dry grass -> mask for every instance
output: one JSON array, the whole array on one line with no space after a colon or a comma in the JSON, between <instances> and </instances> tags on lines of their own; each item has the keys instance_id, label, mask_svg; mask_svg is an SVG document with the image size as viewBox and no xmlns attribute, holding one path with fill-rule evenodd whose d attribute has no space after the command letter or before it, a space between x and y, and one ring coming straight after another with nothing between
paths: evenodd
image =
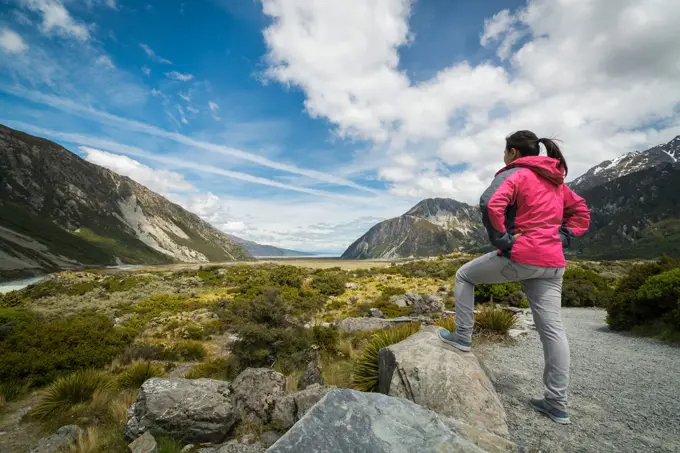
<instances>
[{"instance_id":1,"label":"dry grass","mask_svg":"<svg viewBox=\"0 0 680 453\"><path fill-rule=\"evenodd\" d=\"M136 400L138 391L135 389L128 389L122 391L110 400L108 408L110 413L111 419L120 423L124 423L127 418L127 410Z\"/></svg>"},{"instance_id":2,"label":"dry grass","mask_svg":"<svg viewBox=\"0 0 680 453\"><path fill-rule=\"evenodd\" d=\"M286 387L286 391L290 392L299 390L299 385L303 375L305 371L301 370L293 370L286 375L285 378Z\"/></svg>"},{"instance_id":3,"label":"dry grass","mask_svg":"<svg viewBox=\"0 0 680 453\"><path fill-rule=\"evenodd\" d=\"M75 443L69 448L68 453L94 453L99 451L101 442L103 437L102 432L102 428L94 426L88 428L81 433Z\"/></svg>"},{"instance_id":4,"label":"dry grass","mask_svg":"<svg viewBox=\"0 0 680 453\"><path fill-rule=\"evenodd\" d=\"M449 316L449 317L442 318L433 322L434 325L441 327L449 331L450 332L454 332L456 329L455 321L454 317Z\"/></svg>"},{"instance_id":5,"label":"dry grass","mask_svg":"<svg viewBox=\"0 0 680 453\"><path fill-rule=\"evenodd\" d=\"M330 359L321 363L322 376L326 385L333 385L342 388L353 388L352 375L352 370L354 363L351 359Z\"/></svg>"}]
</instances>

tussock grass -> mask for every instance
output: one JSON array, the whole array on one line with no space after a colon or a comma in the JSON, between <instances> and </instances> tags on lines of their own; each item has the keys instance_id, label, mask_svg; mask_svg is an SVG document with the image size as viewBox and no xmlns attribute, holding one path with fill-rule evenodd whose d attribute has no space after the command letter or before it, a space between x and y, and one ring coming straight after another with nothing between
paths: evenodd
<instances>
[{"instance_id":1,"label":"tussock grass","mask_svg":"<svg viewBox=\"0 0 680 453\"><path fill-rule=\"evenodd\" d=\"M475 316L475 328L481 333L506 335L510 329L516 325L517 319L513 313L491 307L483 307Z\"/></svg>"},{"instance_id":2,"label":"tussock grass","mask_svg":"<svg viewBox=\"0 0 680 453\"><path fill-rule=\"evenodd\" d=\"M181 442L169 437L160 436L156 439L157 441L158 449L158 453L181 453L183 446Z\"/></svg>"},{"instance_id":3,"label":"tussock grass","mask_svg":"<svg viewBox=\"0 0 680 453\"><path fill-rule=\"evenodd\" d=\"M0 382L0 401L10 402L18 400L29 392L32 383L30 379L12 379Z\"/></svg>"},{"instance_id":4,"label":"tussock grass","mask_svg":"<svg viewBox=\"0 0 680 453\"><path fill-rule=\"evenodd\" d=\"M383 348L402 341L420 330L420 324L416 323L410 323L404 325L395 327L378 332L372 337L364 347L363 351L355 361L352 372L352 381L354 389L366 392L373 392L377 390L379 369L378 364L378 352Z\"/></svg>"},{"instance_id":5,"label":"tussock grass","mask_svg":"<svg viewBox=\"0 0 680 453\"><path fill-rule=\"evenodd\" d=\"M223 357L206 361L197 365L186 373L185 378L189 379L208 378L229 381L235 371L235 364L232 357Z\"/></svg>"},{"instance_id":6,"label":"tussock grass","mask_svg":"<svg viewBox=\"0 0 680 453\"><path fill-rule=\"evenodd\" d=\"M441 327L449 331L449 332L453 332L457 329L456 328L454 317L449 316L449 317L442 318L437 320L432 323L435 325Z\"/></svg>"},{"instance_id":7,"label":"tussock grass","mask_svg":"<svg viewBox=\"0 0 680 453\"><path fill-rule=\"evenodd\" d=\"M161 377L166 375L165 370L160 366L150 362L138 361L133 363L118 376L118 383L121 388L130 389L139 389L145 381L153 377Z\"/></svg>"},{"instance_id":8,"label":"tussock grass","mask_svg":"<svg viewBox=\"0 0 680 453\"><path fill-rule=\"evenodd\" d=\"M69 448L68 453L96 453L100 451L101 442L103 437L102 428L94 426L88 428L81 433L75 443Z\"/></svg>"},{"instance_id":9,"label":"tussock grass","mask_svg":"<svg viewBox=\"0 0 680 453\"><path fill-rule=\"evenodd\" d=\"M114 387L114 381L110 375L94 370L82 370L57 379L45 389L43 398L31 412L33 416L39 419L48 419L73 409L80 405L91 403L96 393L98 403L107 398L102 394L111 391Z\"/></svg>"}]
</instances>

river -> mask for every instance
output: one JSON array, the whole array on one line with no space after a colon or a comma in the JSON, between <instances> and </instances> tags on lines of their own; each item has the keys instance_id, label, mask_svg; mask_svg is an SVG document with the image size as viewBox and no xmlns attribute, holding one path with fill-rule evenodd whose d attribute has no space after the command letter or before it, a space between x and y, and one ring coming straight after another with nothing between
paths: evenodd
<instances>
[{"instance_id":1,"label":"river","mask_svg":"<svg viewBox=\"0 0 680 453\"><path fill-rule=\"evenodd\" d=\"M36 277L24 279L14 280L6 282L0 283L0 294L22 289L30 285L38 283L45 280L48 276L40 276Z\"/></svg>"}]
</instances>

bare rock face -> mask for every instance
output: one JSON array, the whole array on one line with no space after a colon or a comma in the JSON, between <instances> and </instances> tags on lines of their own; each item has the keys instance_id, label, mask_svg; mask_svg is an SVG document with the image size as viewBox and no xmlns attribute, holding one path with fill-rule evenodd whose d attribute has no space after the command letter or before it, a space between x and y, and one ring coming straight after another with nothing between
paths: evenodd
<instances>
[{"instance_id":1,"label":"bare rock face","mask_svg":"<svg viewBox=\"0 0 680 453\"><path fill-rule=\"evenodd\" d=\"M436 413L404 399L343 389L336 389L331 391L267 451L271 453L299 453L303 452L326 453L350 452L355 453L401 453L424 452L453 453L508 453L517 451L516 445L500 437L469 426L461 422Z\"/></svg>"},{"instance_id":2,"label":"bare rock face","mask_svg":"<svg viewBox=\"0 0 680 453\"><path fill-rule=\"evenodd\" d=\"M457 418L470 425L484 429L501 436L508 436L508 429L504 409L492 384L476 357L471 353L462 353L443 343L437 338L438 327L430 326L401 342L382 349L379 353L379 388L381 393L407 399L443 415Z\"/></svg>"},{"instance_id":3,"label":"bare rock face","mask_svg":"<svg viewBox=\"0 0 680 453\"><path fill-rule=\"evenodd\" d=\"M237 420L237 413L232 404L232 391L228 382L209 379L153 378L146 381L142 386L136 401L128 411L128 418L125 430L127 438L134 439L148 431L156 435L166 435L193 443L221 443Z\"/></svg>"},{"instance_id":4,"label":"bare rock face","mask_svg":"<svg viewBox=\"0 0 680 453\"><path fill-rule=\"evenodd\" d=\"M314 384L324 385L325 383L322 373L317 360L314 360L309 362L300 381L300 389L303 390Z\"/></svg>"},{"instance_id":5,"label":"bare rock face","mask_svg":"<svg viewBox=\"0 0 680 453\"><path fill-rule=\"evenodd\" d=\"M384 328L388 327L392 325L392 321L386 319L370 317L363 318L346 318L342 320L334 322L339 330L350 333L358 331L363 331Z\"/></svg>"},{"instance_id":6,"label":"bare rock face","mask_svg":"<svg viewBox=\"0 0 680 453\"><path fill-rule=\"evenodd\" d=\"M128 447L130 453L158 453L158 449L156 441L154 437L147 431L141 436L134 440Z\"/></svg>"},{"instance_id":7,"label":"bare rock face","mask_svg":"<svg viewBox=\"0 0 680 453\"><path fill-rule=\"evenodd\" d=\"M72 444L76 442L79 436L83 434L83 430L78 425L66 425L58 429L55 434L42 438L28 453L57 453L69 448Z\"/></svg>"},{"instance_id":8,"label":"bare rock face","mask_svg":"<svg viewBox=\"0 0 680 453\"><path fill-rule=\"evenodd\" d=\"M402 308L414 306L418 304L422 303L422 296L415 291L409 291L404 294L394 298L393 303Z\"/></svg>"},{"instance_id":9,"label":"bare rock face","mask_svg":"<svg viewBox=\"0 0 680 453\"><path fill-rule=\"evenodd\" d=\"M272 422L279 428L283 430L289 429L298 421L322 398L330 391L336 388L331 386L323 386L315 384L301 391L289 393L277 400L272 416Z\"/></svg>"},{"instance_id":10,"label":"bare rock face","mask_svg":"<svg viewBox=\"0 0 680 453\"><path fill-rule=\"evenodd\" d=\"M276 399L285 393L285 379L283 375L271 369L265 368L248 368L241 373L233 382L232 386L234 390L236 405L237 410L243 420L264 425L269 422Z\"/></svg>"}]
</instances>

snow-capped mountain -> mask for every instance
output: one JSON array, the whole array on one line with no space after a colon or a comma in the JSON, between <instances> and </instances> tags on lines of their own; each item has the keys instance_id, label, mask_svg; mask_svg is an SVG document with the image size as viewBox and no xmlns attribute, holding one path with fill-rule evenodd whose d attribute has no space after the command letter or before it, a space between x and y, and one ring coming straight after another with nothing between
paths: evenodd
<instances>
[{"instance_id":1,"label":"snow-capped mountain","mask_svg":"<svg viewBox=\"0 0 680 453\"><path fill-rule=\"evenodd\" d=\"M659 145L645 151L637 151L624 154L611 161L605 161L592 168L587 172L570 183L569 186L578 193L583 192L587 190L633 173L651 168L668 163L675 163L680 162L680 135L664 145Z\"/></svg>"}]
</instances>

